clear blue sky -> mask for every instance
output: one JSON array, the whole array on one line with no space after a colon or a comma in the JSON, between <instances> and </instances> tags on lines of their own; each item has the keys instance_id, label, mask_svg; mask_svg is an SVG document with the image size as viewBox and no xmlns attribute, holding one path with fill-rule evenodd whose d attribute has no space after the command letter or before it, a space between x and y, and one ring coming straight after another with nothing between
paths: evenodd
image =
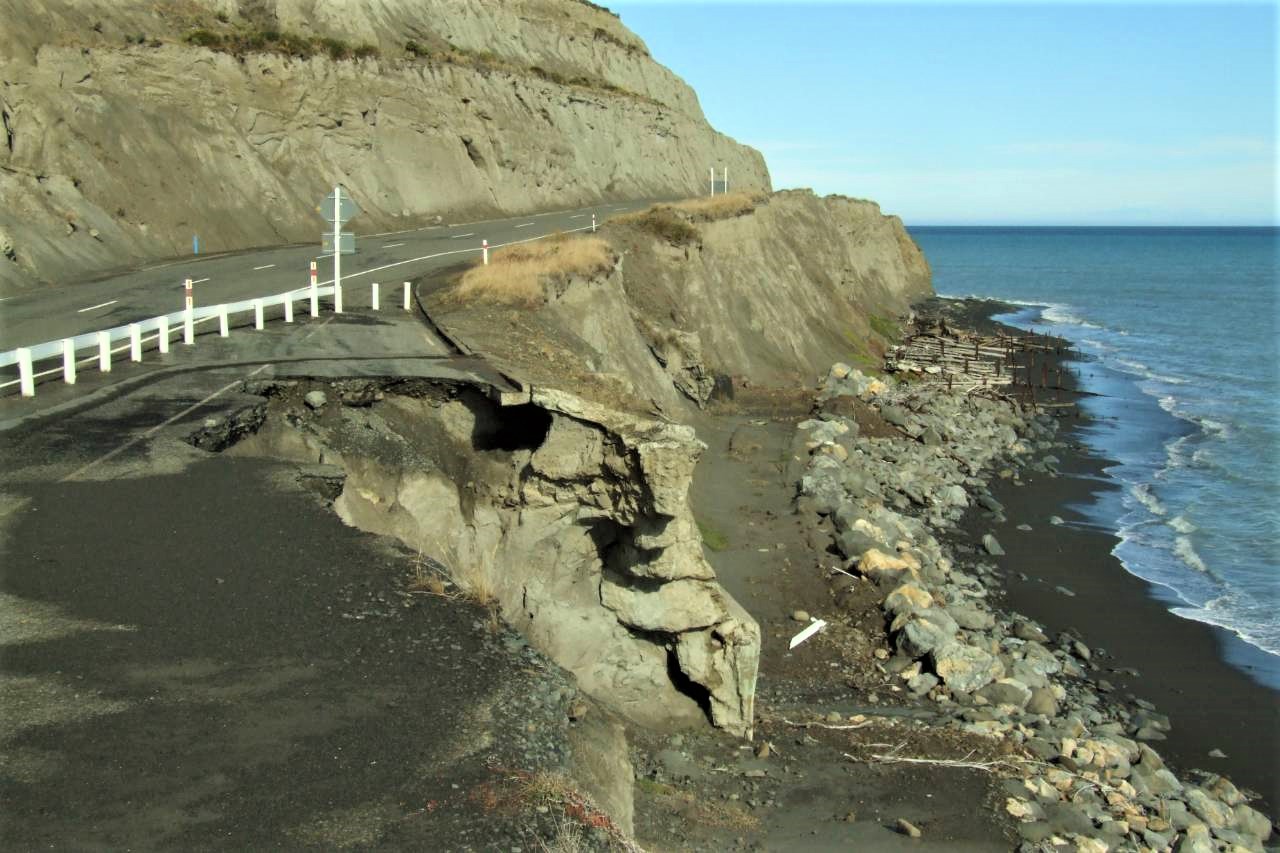
<instances>
[{"instance_id":1,"label":"clear blue sky","mask_svg":"<svg viewBox=\"0 0 1280 853\"><path fill-rule=\"evenodd\" d=\"M693 85L714 127L764 152L777 188L800 187L873 199L913 224L1277 224L1277 7L1276 3L991 3L731 2L676 0L602 0L649 44L654 57Z\"/></svg>"}]
</instances>

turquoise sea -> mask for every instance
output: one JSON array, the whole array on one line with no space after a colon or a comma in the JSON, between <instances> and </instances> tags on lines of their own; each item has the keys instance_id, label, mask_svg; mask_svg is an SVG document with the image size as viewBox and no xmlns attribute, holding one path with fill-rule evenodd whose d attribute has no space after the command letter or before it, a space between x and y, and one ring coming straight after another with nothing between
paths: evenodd
<instances>
[{"instance_id":1,"label":"turquoise sea","mask_svg":"<svg viewBox=\"0 0 1280 853\"><path fill-rule=\"evenodd\" d=\"M916 227L909 229L933 267L935 289L943 296L979 296L1017 304L1021 310L999 318L1014 325L1069 338L1085 357L1075 365L1085 389L1099 394L1083 403L1092 420L1083 437L1093 450L1116 463L1106 472L1120 488L1102 492L1084 513L1120 537L1115 553L1128 571L1149 581L1174 614L1224 627L1271 658L1252 674L1280 690L1280 302L1276 263L1280 260L1280 228L1026 228Z\"/></svg>"}]
</instances>

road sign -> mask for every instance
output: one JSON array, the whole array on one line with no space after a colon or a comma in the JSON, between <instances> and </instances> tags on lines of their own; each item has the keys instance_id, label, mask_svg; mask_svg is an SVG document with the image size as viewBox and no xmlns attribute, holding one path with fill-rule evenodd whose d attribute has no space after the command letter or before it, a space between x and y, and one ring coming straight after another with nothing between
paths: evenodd
<instances>
[{"instance_id":1,"label":"road sign","mask_svg":"<svg viewBox=\"0 0 1280 853\"><path fill-rule=\"evenodd\" d=\"M350 233L343 232L339 234L339 243L341 254L354 254L355 250L355 235ZM322 233L322 254L329 255L333 253L334 237L333 233Z\"/></svg>"},{"instance_id":2,"label":"road sign","mask_svg":"<svg viewBox=\"0 0 1280 853\"><path fill-rule=\"evenodd\" d=\"M315 210L327 221L331 223L335 221L335 200L337 203L337 212L339 224L345 223L360 213L360 209L351 197L349 191L339 186L322 201Z\"/></svg>"}]
</instances>

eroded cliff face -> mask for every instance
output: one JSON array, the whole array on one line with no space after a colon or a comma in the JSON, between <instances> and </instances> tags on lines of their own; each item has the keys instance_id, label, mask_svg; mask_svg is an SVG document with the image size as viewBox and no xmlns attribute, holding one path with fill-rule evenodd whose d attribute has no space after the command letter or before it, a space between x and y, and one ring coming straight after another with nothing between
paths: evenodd
<instances>
[{"instance_id":1,"label":"eroded cliff face","mask_svg":"<svg viewBox=\"0 0 1280 853\"><path fill-rule=\"evenodd\" d=\"M360 529L397 538L417 552L424 578L450 581L454 590L497 607L502 617L539 649L575 675L582 690L633 721L656 727L704 720L736 734L750 737L760 645L759 626L720 585L706 557L686 496L702 445L688 427L632 417L559 391L540 388L526 405L501 408L476 389L461 387L355 381L322 388L322 403L304 402L306 385L266 382L267 404L257 410L229 453L271 457L327 466L342 484L333 506L344 521Z\"/></svg>"},{"instance_id":2,"label":"eroded cliff face","mask_svg":"<svg viewBox=\"0 0 1280 853\"><path fill-rule=\"evenodd\" d=\"M0 0L0 197L0 287L72 279L112 266L188 253L196 233L205 252L316 239L323 225L313 209L336 181L348 186L363 208L358 230L370 232L423 223L436 216L477 216L590 203L599 199L676 196L700 193L709 163L727 166L737 186L768 189L769 177L762 156L711 129L688 86L650 58L642 42L607 11L578 0L181 0L153 3L133 0ZM244 40L274 33L311 41L307 58L287 55L273 43L250 51L203 47L185 40L197 31L210 34L204 42ZM338 39L365 58L332 59L321 38Z\"/></svg>"},{"instance_id":3,"label":"eroded cliff face","mask_svg":"<svg viewBox=\"0 0 1280 853\"><path fill-rule=\"evenodd\" d=\"M548 291L547 301L535 310L461 302L443 294L431 301L433 317L510 373L532 384L575 389L617 407L681 418L690 405L704 405L717 385L749 384L795 388L809 384L835 360L877 365L888 342L883 336L918 301L932 293L929 265L897 217L884 215L875 203L833 196L821 198L808 191L785 191L768 196L745 215L695 224L698 236L679 246L633 225L610 223L602 232L619 257L613 272L592 280L576 279Z\"/></svg>"}]
</instances>

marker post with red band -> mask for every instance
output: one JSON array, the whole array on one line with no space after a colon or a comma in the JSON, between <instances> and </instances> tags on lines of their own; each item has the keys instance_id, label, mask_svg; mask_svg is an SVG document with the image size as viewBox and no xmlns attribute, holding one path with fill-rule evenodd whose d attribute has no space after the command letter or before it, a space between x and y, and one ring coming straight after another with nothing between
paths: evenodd
<instances>
[{"instance_id":1,"label":"marker post with red band","mask_svg":"<svg viewBox=\"0 0 1280 853\"><path fill-rule=\"evenodd\" d=\"M316 261L310 261L310 313L312 318L317 318L319 314L318 287L317 280L317 266Z\"/></svg>"},{"instance_id":2,"label":"marker post with red band","mask_svg":"<svg viewBox=\"0 0 1280 853\"><path fill-rule=\"evenodd\" d=\"M189 278L185 280L185 291L186 297L184 323L184 336L183 340L185 345L194 345L194 306L193 281Z\"/></svg>"}]
</instances>

